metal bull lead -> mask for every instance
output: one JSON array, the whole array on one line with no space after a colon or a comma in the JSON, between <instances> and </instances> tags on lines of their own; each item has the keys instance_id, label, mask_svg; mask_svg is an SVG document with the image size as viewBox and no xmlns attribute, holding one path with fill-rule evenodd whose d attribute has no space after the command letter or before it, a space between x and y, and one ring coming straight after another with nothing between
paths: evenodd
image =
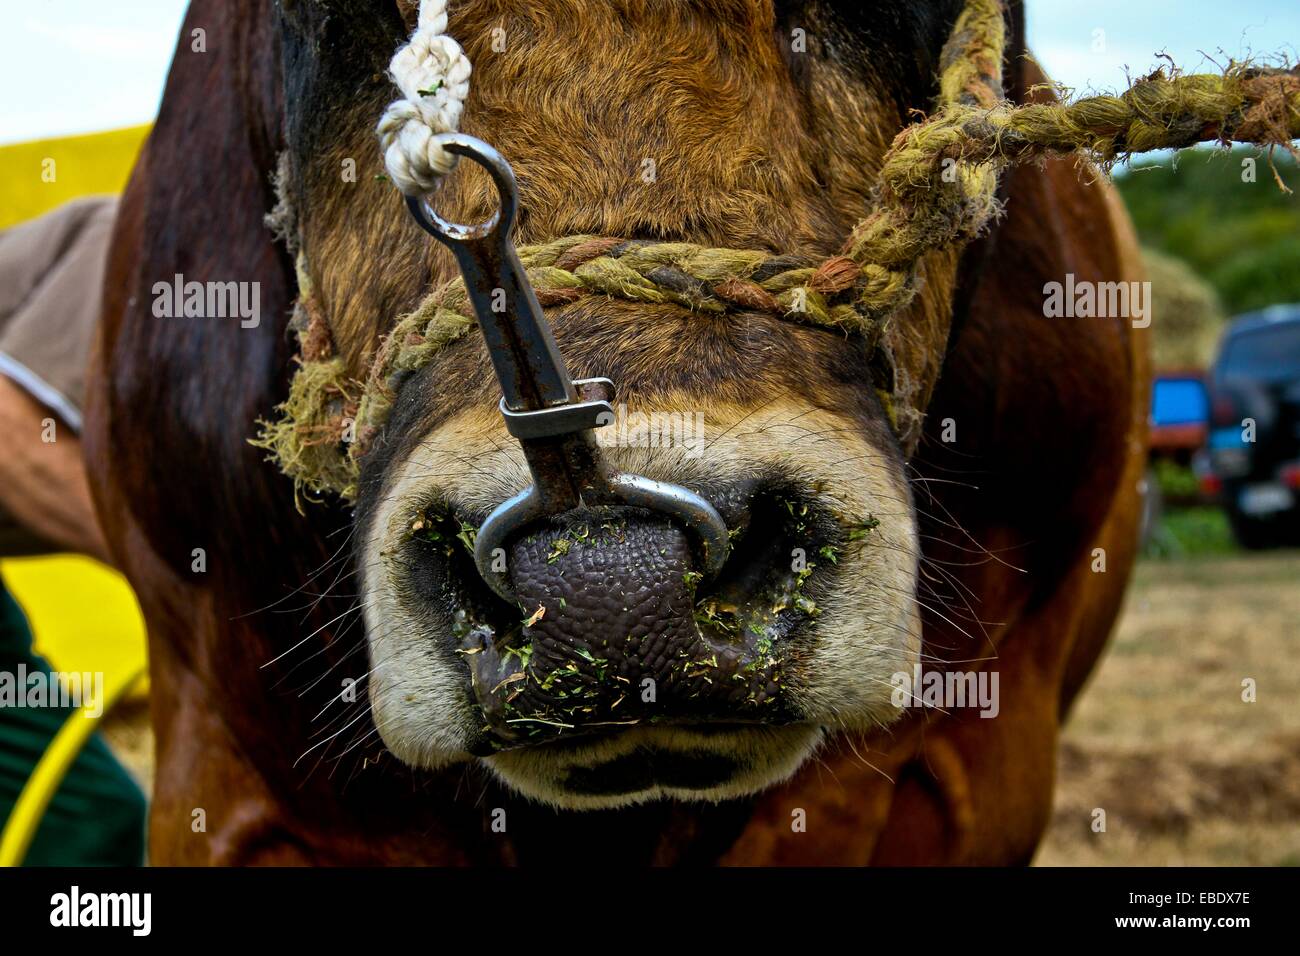
<instances>
[{"instance_id":1,"label":"metal bull lead","mask_svg":"<svg viewBox=\"0 0 1300 956\"><path fill-rule=\"evenodd\" d=\"M494 570L494 555L513 533L533 520L586 505L628 504L659 512L681 521L694 535L702 553L705 575L713 575L723 566L730 548L726 524L711 503L687 488L616 471L606 462L592 430L613 421L614 383L604 378L572 380L509 235L518 208L517 184L511 166L493 147L472 136L450 132L434 138L446 151L474 160L490 174L498 190L499 208L490 218L474 226L451 223L438 216L425 197L407 197L408 208L419 225L451 250L457 261L503 393L499 406L509 432L520 442L534 483L496 508L478 530L473 557L484 580L501 598L516 602L507 572Z\"/></svg>"}]
</instances>

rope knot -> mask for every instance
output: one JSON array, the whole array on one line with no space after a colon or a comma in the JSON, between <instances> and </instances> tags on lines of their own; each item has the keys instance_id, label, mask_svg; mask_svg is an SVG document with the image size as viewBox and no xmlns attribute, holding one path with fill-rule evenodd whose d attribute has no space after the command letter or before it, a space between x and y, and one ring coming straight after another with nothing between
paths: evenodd
<instances>
[{"instance_id":1,"label":"rope knot","mask_svg":"<svg viewBox=\"0 0 1300 956\"><path fill-rule=\"evenodd\" d=\"M439 179L455 167L457 158L440 147L434 139L435 135L457 130L468 94L471 64L460 45L445 33L447 25L446 0L430 0L421 4L418 25L407 44L397 51L390 63L389 75L404 97L388 106L377 128L386 168L390 178L404 195L423 195L432 192Z\"/></svg>"}]
</instances>

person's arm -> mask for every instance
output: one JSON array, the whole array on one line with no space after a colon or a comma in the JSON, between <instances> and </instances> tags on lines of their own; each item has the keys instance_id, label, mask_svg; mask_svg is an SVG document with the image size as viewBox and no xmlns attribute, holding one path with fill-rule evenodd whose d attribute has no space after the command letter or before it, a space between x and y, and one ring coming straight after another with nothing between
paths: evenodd
<instances>
[{"instance_id":1,"label":"person's arm","mask_svg":"<svg viewBox=\"0 0 1300 956\"><path fill-rule=\"evenodd\" d=\"M0 374L0 506L33 531L57 545L109 562L108 553L92 505L79 438L69 427L12 381ZM46 420L54 420L53 442L45 440L51 435Z\"/></svg>"}]
</instances>

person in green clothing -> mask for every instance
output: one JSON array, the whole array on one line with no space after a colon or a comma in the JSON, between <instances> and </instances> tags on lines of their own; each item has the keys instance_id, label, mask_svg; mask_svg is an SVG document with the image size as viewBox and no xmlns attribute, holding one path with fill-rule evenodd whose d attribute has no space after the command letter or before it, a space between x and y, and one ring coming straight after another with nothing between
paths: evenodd
<instances>
[{"instance_id":1,"label":"person in green clothing","mask_svg":"<svg viewBox=\"0 0 1300 956\"><path fill-rule=\"evenodd\" d=\"M98 735L92 737L81 751L46 812L23 863L30 866L112 866L144 864L146 803L143 793ZM7 820L29 775L64 722L75 713L75 707L0 707L0 819ZM10 594L0 586L0 672L31 675L38 672L53 673L46 663L32 651L30 631L25 616Z\"/></svg>"},{"instance_id":2,"label":"person in green clothing","mask_svg":"<svg viewBox=\"0 0 1300 956\"><path fill-rule=\"evenodd\" d=\"M87 363L98 320L101 288L116 200L97 198L72 202L39 219L0 232L0 437L0 557L72 551L109 561L90 497L79 438ZM144 862L146 803L143 793L97 734L82 750L50 804L24 861L29 865L139 865ZM0 825L7 821L21 791L43 753L74 708L57 706L7 706L0 698ZM34 653L30 627L20 607L0 582L0 675L52 674L48 664Z\"/></svg>"}]
</instances>

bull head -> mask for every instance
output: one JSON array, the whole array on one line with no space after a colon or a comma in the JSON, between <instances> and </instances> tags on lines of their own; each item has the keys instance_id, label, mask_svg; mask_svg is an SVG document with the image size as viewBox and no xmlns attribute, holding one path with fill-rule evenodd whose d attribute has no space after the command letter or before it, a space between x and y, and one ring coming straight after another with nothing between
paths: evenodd
<instances>
[{"instance_id":1,"label":"bull head","mask_svg":"<svg viewBox=\"0 0 1300 956\"><path fill-rule=\"evenodd\" d=\"M911 668L920 652L917 528L904 457L917 425L881 403L874 353L861 336L790 323L763 311L700 314L676 304L589 297L545 309L555 340L577 377L607 376L619 384L615 425L596 434L611 468L689 489L726 522L730 555L720 569L707 568L696 536L664 511L597 499L520 527L496 555L516 601L507 601L475 564L473 530L532 481L524 454L497 414L499 389L481 337L456 336L394 385L387 423L368 442L356 491L356 550L370 659L368 690L375 725L390 751L410 765L429 769L476 758L521 793L565 808L610 807L662 797L717 800L754 792L791 775L831 733L885 726L897 717L889 675ZM461 126L507 155L518 175L520 244L580 234L767 250L776 256L832 256L871 203L874 178L893 135L933 99L937 58L961 5L957 0L856 5L727 0L683 4L549 0L524 4L466 2L453 8L451 29L475 63L475 88ZM383 67L412 24L412 4L294 1L281 9L288 149L279 187L299 268L302 326L322 315L333 335L332 356L355 382L374 361L383 333L457 275L447 250L422 240L396 195L382 181L337 188L349 160L378 169L373 123L392 94ZM923 410L944 358L959 254L950 250L925 256L923 292L888 329L894 391ZM462 223L486 219L499 201L491 180L465 164L435 196L440 211Z\"/></svg>"}]
</instances>

